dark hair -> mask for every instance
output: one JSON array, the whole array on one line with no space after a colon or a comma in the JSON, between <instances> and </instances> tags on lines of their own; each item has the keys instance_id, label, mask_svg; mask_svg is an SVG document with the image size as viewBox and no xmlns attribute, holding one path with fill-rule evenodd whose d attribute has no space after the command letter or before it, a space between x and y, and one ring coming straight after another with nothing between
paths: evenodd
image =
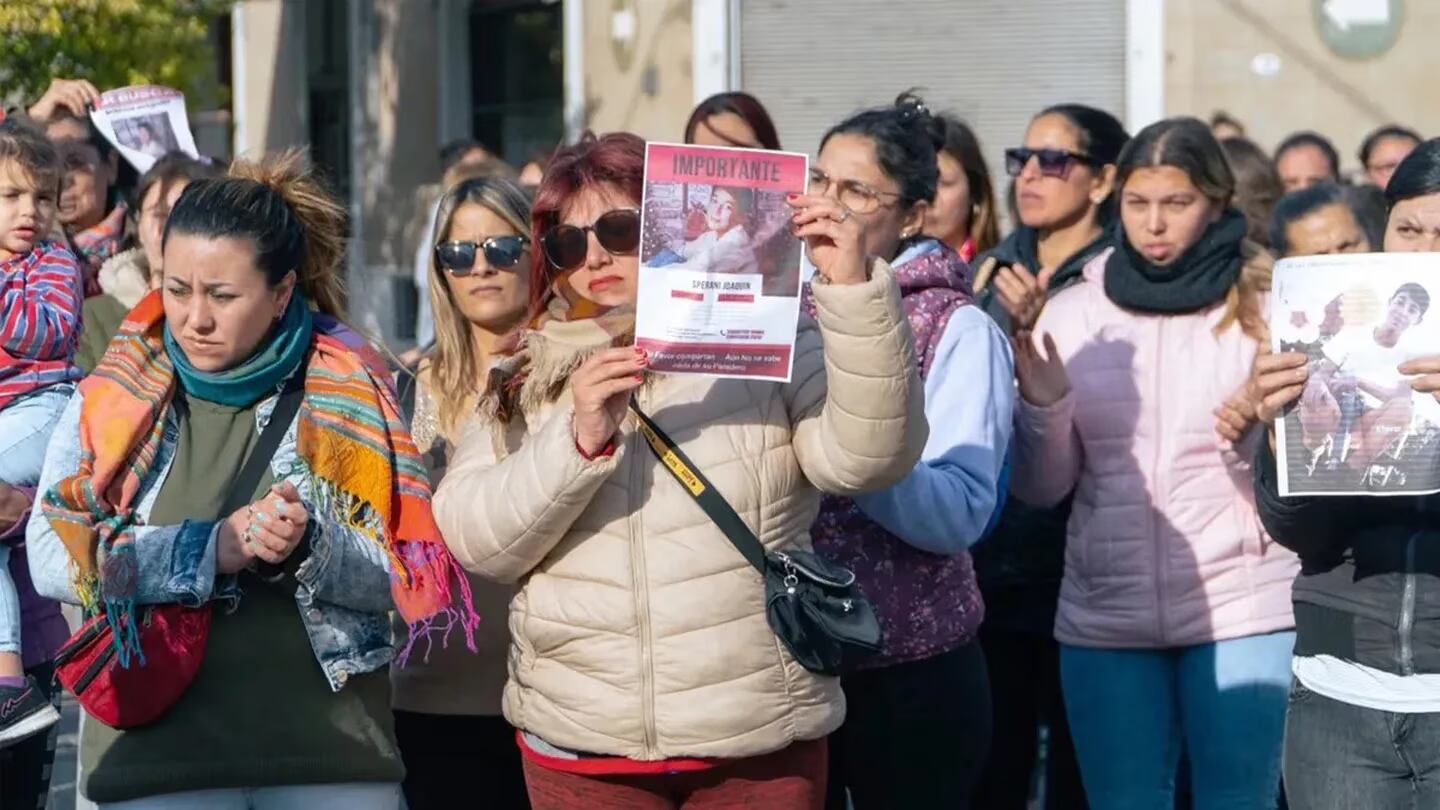
<instances>
[{"instance_id":1,"label":"dark hair","mask_svg":"<svg viewBox=\"0 0 1440 810\"><path fill-rule=\"evenodd\" d=\"M1244 125L1237 119L1225 111L1221 110L1217 110L1212 115L1208 124L1212 130L1220 126L1227 125L1239 130L1242 134L1246 131Z\"/></svg>"},{"instance_id":2,"label":"dark hair","mask_svg":"<svg viewBox=\"0 0 1440 810\"><path fill-rule=\"evenodd\" d=\"M1048 115L1063 117L1077 132L1080 151L1088 155L1101 166L1117 164L1121 154L1130 140L1130 135L1121 122L1113 115L1101 109L1077 103L1064 103L1047 107L1035 116L1032 121ZM1107 227L1115 218L1115 195L1113 190L1099 205L1096 218L1101 227ZM1113 189L1120 188L1118 182Z\"/></svg>"},{"instance_id":3,"label":"dark hair","mask_svg":"<svg viewBox=\"0 0 1440 810\"><path fill-rule=\"evenodd\" d=\"M48 185L53 193L58 194L63 173L63 167L58 151L43 133L18 118L7 118L0 122L0 162L15 162L42 188Z\"/></svg>"},{"instance_id":4,"label":"dark hair","mask_svg":"<svg viewBox=\"0 0 1440 810\"><path fill-rule=\"evenodd\" d=\"M1387 221L1387 209L1384 191L1378 187L1370 184L1354 186L1342 186L1341 190L1347 204L1366 237L1373 252L1383 250L1384 238Z\"/></svg>"},{"instance_id":5,"label":"dark hair","mask_svg":"<svg viewBox=\"0 0 1440 810\"><path fill-rule=\"evenodd\" d=\"M1401 162L1384 190L1388 210L1392 210L1397 203L1408 199L1440 193L1440 138L1432 138L1421 143Z\"/></svg>"},{"instance_id":6,"label":"dark hair","mask_svg":"<svg viewBox=\"0 0 1440 810\"><path fill-rule=\"evenodd\" d=\"M726 113L737 114L755 133L758 144L764 149L777 150L781 148L776 128L768 112L760 101L750 94L742 92L726 92L713 95L703 101L694 109L685 126L683 139L687 143L693 143L695 134L699 126L709 118ZM736 143L735 146L750 146Z\"/></svg>"},{"instance_id":7,"label":"dark hair","mask_svg":"<svg viewBox=\"0 0 1440 810\"><path fill-rule=\"evenodd\" d=\"M935 145L931 133L931 114L921 99L908 91L898 97L893 105L864 110L844 120L826 132L820 143L821 151L832 137L843 134L857 135L870 139L874 144L877 160L882 171L897 183L900 189L899 205L906 210L920 201L933 201L939 176Z\"/></svg>"},{"instance_id":8,"label":"dark hair","mask_svg":"<svg viewBox=\"0 0 1440 810\"><path fill-rule=\"evenodd\" d=\"M1117 161L1117 190L1122 189L1136 169L1166 166L1177 168L1185 172L1192 182L1206 197L1222 206L1229 206L1236 192L1236 176L1221 146L1205 123L1193 117L1178 117L1161 120L1145 128L1128 143Z\"/></svg>"},{"instance_id":9,"label":"dark hair","mask_svg":"<svg viewBox=\"0 0 1440 810\"><path fill-rule=\"evenodd\" d=\"M1306 146L1311 146L1321 151L1329 164L1331 177L1338 181L1339 177L1340 163L1339 154L1331 141L1319 133L1312 131L1302 131L1289 136L1279 145L1274 154L1274 161L1277 165L1284 154L1293 149Z\"/></svg>"},{"instance_id":10,"label":"dark hair","mask_svg":"<svg viewBox=\"0 0 1440 810\"><path fill-rule=\"evenodd\" d=\"M1249 224L1248 237L1257 243L1268 247L1272 245L1269 229L1272 213L1277 202L1284 194L1283 185L1270 158L1257 144L1247 138L1233 137L1220 140L1220 144L1235 175L1236 185L1234 204L1244 213Z\"/></svg>"},{"instance_id":11,"label":"dark hair","mask_svg":"<svg viewBox=\"0 0 1440 810\"><path fill-rule=\"evenodd\" d=\"M469 153L477 150L489 152L488 148L480 142L471 138L459 138L446 143L439 149L439 158L442 173L447 172L461 161Z\"/></svg>"},{"instance_id":12,"label":"dark hair","mask_svg":"<svg viewBox=\"0 0 1440 810\"><path fill-rule=\"evenodd\" d=\"M1339 184L1323 182L1302 190L1295 191L1282 197L1275 206L1269 229L1270 243L1273 249L1281 256L1289 256L1291 248L1287 236L1288 226L1322 208L1332 205L1340 205L1354 213Z\"/></svg>"},{"instance_id":13,"label":"dark hair","mask_svg":"<svg viewBox=\"0 0 1440 810\"><path fill-rule=\"evenodd\" d=\"M970 225L970 236L974 241L977 255L988 251L999 242L999 229L994 189L989 170L977 137L971 128L957 117L950 114L941 114L931 118L931 136L937 152L947 154L958 162L966 177L972 203L974 207Z\"/></svg>"},{"instance_id":14,"label":"dark hair","mask_svg":"<svg viewBox=\"0 0 1440 810\"><path fill-rule=\"evenodd\" d=\"M217 177L223 173L212 163L199 160L179 151L173 151L161 157L142 175L136 189L136 202L142 206L150 189L158 184L164 193L177 182L186 182Z\"/></svg>"},{"instance_id":15,"label":"dark hair","mask_svg":"<svg viewBox=\"0 0 1440 810\"><path fill-rule=\"evenodd\" d=\"M193 181L185 188L167 220L162 239L162 248L175 233L212 238L233 238L247 241L253 246L256 263L273 287L293 270L297 276L297 287L321 311L339 318L343 311L344 294L339 267L344 256L347 231L345 210L312 173L306 154L300 150L291 150L254 162L235 160L226 176Z\"/></svg>"},{"instance_id":16,"label":"dark hair","mask_svg":"<svg viewBox=\"0 0 1440 810\"><path fill-rule=\"evenodd\" d=\"M557 224L562 210L575 195L588 188L609 186L633 201L638 208L642 201L646 143L640 136L625 131L598 136L587 130L576 144L558 149L551 158L542 180L535 193L531 211L531 238L533 244L539 245L544 234ZM550 299L554 272L543 250L534 250L530 284L531 310L529 316L531 320L542 312Z\"/></svg>"},{"instance_id":17,"label":"dark hair","mask_svg":"<svg viewBox=\"0 0 1440 810\"><path fill-rule=\"evenodd\" d=\"M1380 141L1389 138L1395 138L1406 139L1418 144L1423 140L1414 130L1395 124L1388 124L1378 128L1367 135L1361 144L1358 154L1362 167L1368 169L1371 155Z\"/></svg>"},{"instance_id":18,"label":"dark hair","mask_svg":"<svg viewBox=\"0 0 1440 810\"><path fill-rule=\"evenodd\" d=\"M1391 301L1403 294L1408 294L1420 309L1421 317L1428 311L1431 301L1428 291L1420 284L1413 282L1402 284L1390 297Z\"/></svg>"},{"instance_id":19,"label":"dark hair","mask_svg":"<svg viewBox=\"0 0 1440 810\"><path fill-rule=\"evenodd\" d=\"M711 190L712 195L718 191L722 191L729 195L738 209L748 214L754 212L754 189L745 187L714 185Z\"/></svg>"}]
</instances>

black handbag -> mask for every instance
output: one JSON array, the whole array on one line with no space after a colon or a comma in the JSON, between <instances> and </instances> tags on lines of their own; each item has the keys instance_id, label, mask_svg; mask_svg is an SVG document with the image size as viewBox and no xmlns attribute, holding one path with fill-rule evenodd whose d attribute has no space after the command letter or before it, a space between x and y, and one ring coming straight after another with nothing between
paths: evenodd
<instances>
[{"instance_id":1,"label":"black handbag","mask_svg":"<svg viewBox=\"0 0 1440 810\"><path fill-rule=\"evenodd\" d=\"M760 572L764 580L768 623L797 662L809 671L828 676L842 675L881 650L882 632L875 612L856 584L854 573L803 550L768 551L725 499L666 434L631 399L630 408L638 418L640 429L656 456L727 537L741 555Z\"/></svg>"}]
</instances>

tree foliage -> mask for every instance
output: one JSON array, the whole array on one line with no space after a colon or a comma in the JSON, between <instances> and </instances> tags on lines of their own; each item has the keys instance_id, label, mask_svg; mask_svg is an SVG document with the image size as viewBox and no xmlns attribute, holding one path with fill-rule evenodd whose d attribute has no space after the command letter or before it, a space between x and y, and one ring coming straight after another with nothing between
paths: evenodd
<instances>
[{"instance_id":1,"label":"tree foliage","mask_svg":"<svg viewBox=\"0 0 1440 810\"><path fill-rule=\"evenodd\" d=\"M207 106L220 101L215 66L215 52L211 38L211 23L234 3L227 0L0 0L0 96L11 102L34 102L55 77L88 79L101 90L140 84L157 84L179 89L192 99L192 105Z\"/></svg>"}]
</instances>

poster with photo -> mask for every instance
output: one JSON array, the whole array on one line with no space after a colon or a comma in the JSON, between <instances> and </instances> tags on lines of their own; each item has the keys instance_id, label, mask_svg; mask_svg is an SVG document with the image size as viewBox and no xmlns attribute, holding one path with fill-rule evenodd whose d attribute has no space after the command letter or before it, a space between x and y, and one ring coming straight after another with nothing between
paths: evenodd
<instances>
[{"instance_id":1,"label":"poster with photo","mask_svg":"<svg viewBox=\"0 0 1440 810\"><path fill-rule=\"evenodd\" d=\"M91 112L92 121L100 132L139 173L144 173L161 157L173 151L180 151L192 157L199 157L188 122L183 94L173 89L156 86L132 86L102 93L100 102Z\"/></svg>"},{"instance_id":2,"label":"poster with photo","mask_svg":"<svg viewBox=\"0 0 1440 810\"><path fill-rule=\"evenodd\" d=\"M789 229L792 213L785 196L806 190L809 158L802 154L755 150L654 143L648 145L642 215L636 343L649 352L652 371L782 381L790 380L800 301L802 245Z\"/></svg>"},{"instance_id":3,"label":"poster with photo","mask_svg":"<svg viewBox=\"0 0 1440 810\"><path fill-rule=\"evenodd\" d=\"M1302 396L1275 425L1280 494L1285 495L1403 495L1440 492L1440 405L1431 394L1414 392L1397 366L1412 359L1440 353L1440 312L1431 307L1440 293L1440 256L1421 253L1314 256L1283 260L1276 265L1271 303L1270 327L1274 351L1307 353L1309 374Z\"/></svg>"}]
</instances>

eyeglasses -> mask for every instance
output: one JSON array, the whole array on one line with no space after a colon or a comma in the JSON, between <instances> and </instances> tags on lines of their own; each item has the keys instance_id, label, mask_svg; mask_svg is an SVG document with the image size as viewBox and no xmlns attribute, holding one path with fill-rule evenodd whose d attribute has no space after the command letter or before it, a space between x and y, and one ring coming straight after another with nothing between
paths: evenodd
<instances>
[{"instance_id":1,"label":"eyeglasses","mask_svg":"<svg viewBox=\"0 0 1440 810\"><path fill-rule=\"evenodd\" d=\"M1042 176L1066 179L1075 163L1082 163L1095 166L1097 162L1092 156L1060 149L1031 149L1026 147L1010 148L1005 151L1005 165L1007 174L1012 177L1018 177L1032 158L1038 159L1039 170Z\"/></svg>"},{"instance_id":2,"label":"eyeglasses","mask_svg":"<svg viewBox=\"0 0 1440 810\"><path fill-rule=\"evenodd\" d=\"M435 246L435 253L438 264L456 277L469 276L473 271L478 256L482 251L488 266L498 269L508 269L519 263L530 240L520 235L505 235L488 238L479 243L472 241L446 241Z\"/></svg>"},{"instance_id":3,"label":"eyeglasses","mask_svg":"<svg viewBox=\"0 0 1440 810\"><path fill-rule=\"evenodd\" d=\"M836 196L840 203L855 213L860 214L872 213L882 205L884 197L892 197L898 200L901 195L897 192L880 191L860 182L852 180L835 180L822 170L812 167L809 171L809 177L807 193L812 196L827 196L833 187L838 189Z\"/></svg>"},{"instance_id":4,"label":"eyeglasses","mask_svg":"<svg viewBox=\"0 0 1440 810\"><path fill-rule=\"evenodd\" d=\"M588 233L593 232L601 247L613 255L633 254L638 248L640 239L640 213L638 209L613 209L598 217L592 225L583 227L559 223L550 229L539 239L546 257L558 270L569 270L577 267L584 262L589 250Z\"/></svg>"}]
</instances>

